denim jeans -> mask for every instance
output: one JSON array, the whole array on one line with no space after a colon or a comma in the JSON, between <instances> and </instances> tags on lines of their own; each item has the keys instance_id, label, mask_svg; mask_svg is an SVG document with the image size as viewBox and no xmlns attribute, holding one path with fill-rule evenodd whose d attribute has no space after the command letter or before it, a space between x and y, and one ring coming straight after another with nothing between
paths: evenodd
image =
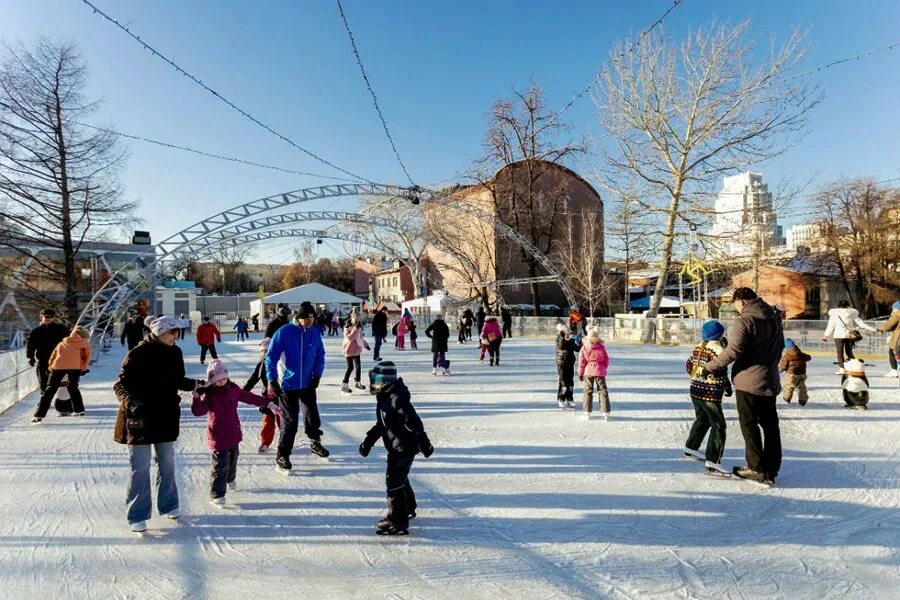
<instances>
[{"instance_id":1,"label":"denim jeans","mask_svg":"<svg viewBox=\"0 0 900 600\"><path fill-rule=\"evenodd\" d=\"M381 347L385 338L379 335L374 336L375 343L373 355L374 358L377 359L380 357L380 353Z\"/></svg>"},{"instance_id":2,"label":"denim jeans","mask_svg":"<svg viewBox=\"0 0 900 600\"><path fill-rule=\"evenodd\" d=\"M152 503L150 484L151 445L154 452L154 458L157 465L156 489L157 497L157 508L160 515L168 513L179 507L178 493L176 484L174 460L175 442L167 442L148 445L128 445L131 472L127 495L127 516L129 523L150 520Z\"/></svg>"}]
</instances>

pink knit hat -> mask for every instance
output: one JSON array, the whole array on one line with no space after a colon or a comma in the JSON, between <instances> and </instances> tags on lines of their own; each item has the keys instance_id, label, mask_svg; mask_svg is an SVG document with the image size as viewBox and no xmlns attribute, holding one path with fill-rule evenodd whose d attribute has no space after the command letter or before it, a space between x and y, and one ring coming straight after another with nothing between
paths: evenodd
<instances>
[{"instance_id":1,"label":"pink knit hat","mask_svg":"<svg viewBox=\"0 0 900 600\"><path fill-rule=\"evenodd\" d=\"M229 377L228 371L223 361L217 359L212 360L207 369L206 385L211 385L221 380L230 378Z\"/></svg>"}]
</instances>

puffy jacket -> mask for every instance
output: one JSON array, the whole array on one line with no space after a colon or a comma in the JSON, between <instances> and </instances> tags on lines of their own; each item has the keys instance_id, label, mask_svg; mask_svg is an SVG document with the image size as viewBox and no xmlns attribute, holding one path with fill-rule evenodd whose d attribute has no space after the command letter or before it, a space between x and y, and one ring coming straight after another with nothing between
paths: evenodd
<instances>
[{"instance_id":1,"label":"puffy jacket","mask_svg":"<svg viewBox=\"0 0 900 600\"><path fill-rule=\"evenodd\" d=\"M369 347L364 338L363 329L359 326L348 325L344 330L344 339L342 345L342 354L346 357L360 356L364 348L368 349Z\"/></svg>"},{"instance_id":2,"label":"puffy jacket","mask_svg":"<svg viewBox=\"0 0 900 600\"><path fill-rule=\"evenodd\" d=\"M424 444L427 440L423 424L411 402L411 394L401 378L394 382L384 385L376 395L376 424L367 432L364 444L371 447L380 436L383 440L384 446L389 453L407 454L417 454L420 450L420 442Z\"/></svg>"},{"instance_id":3,"label":"puffy jacket","mask_svg":"<svg viewBox=\"0 0 900 600\"><path fill-rule=\"evenodd\" d=\"M238 411L238 403L241 402L262 408L268 404L268 400L256 394L242 390L235 382L230 381L224 386L210 386L202 393L194 396L191 408L192 413L196 416L208 415L207 432L207 439L209 448L214 451L226 450L237 447L243 439Z\"/></svg>"},{"instance_id":4,"label":"puffy jacket","mask_svg":"<svg viewBox=\"0 0 900 600\"><path fill-rule=\"evenodd\" d=\"M450 336L449 328L443 319L437 319L425 329L425 336L431 339L431 352L436 353L442 352L446 353L448 350L448 340Z\"/></svg>"},{"instance_id":5,"label":"puffy jacket","mask_svg":"<svg viewBox=\"0 0 900 600\"><path fill-rule=\"evenodd\" d=\"M131 445L142 445L175 441L179 436L180 406L179 390L192 392L197 381L186 377L182 351L177 345L169 346L151 336L126 354L118 379L113 388L120 404L116 421L114 438L116 442Z\"/></svg>"},{"instance_id":6,"label":"puffy jacket","mask_svg":"<svg viewBox=\"0 0 900 600\"><path fill-rule=\"evenodd\" d=\"M728 345L724 352L704 365L711 373L721 370L733 362L732 379L735 388L753 395L776 396L782 391L778 367L784 348L784 338L781 320L772 307L759 298L754 298L746 303L741 314L731 326L727 334Z\"/></svg>"},{"instance_id":7,"label":"puffy jacket","mask_svg":"<svg viewBox=\"0 0 900 600\"><path fill-rule=\"evenodd\" d=\"M585 377L606 377L609 363L609 357L604 345L601 343L595 343L586 338L579 355L579 361L578 374L580 378Z\"/></svg>"},{"instance_id":8,"label":"puffy jacket","mask_svg":"<svg viewBox=\"0 0 900 600\"><path fill-rule=\"evenodd\" d=\"M198 326L196 333L196 340L199 345L211 345L216 341L221 342L221 335L216 326L212 323L207 321Z\"/></svg>"},{"instance_id":9,"label":"puffy jacket","mask_svg":"<svg viewBox=\"0 0 900 600\"><path fill-rule=\"evenodd\" d=\"M72 370L85 371L89 368L91 354L90 345L86 339L75 333L74 332L58 344L51 355L49 365L49 370Z\"/></svg>"},{"instance_id":10,"label":"puffy jacket","mask_svg":"<svg viewBox=\"0 0 900 600\"><path fill-rule=\"evenodd\" d=\"M31 330L28 337L27 344L26 355L29 360L34 359L38 362L44 364L49 362L51 355L58 344L70 334L70 329L58 322L56 322L46 325L41 325Z\"/></svg>"},{"instance_id":11,"label":"puffy jacket","mask_svg":"<svg viewBox=\"0 0 900 600\"><path fill-rule=\"evenodd\" d=\"M558 365L573 364L574 366L575 358L575 353L579 351L579 344L572 338L567 339L563 333L559 333L556 339L556 361Z\"/></svg>"},{"instance_id":12,"label":"puffy jacket","mask_svg":"<svg viewBox=\"0 0 900 600\"><path fill-rule=\"evenodd\" d=\"M379 311L372 317L372 335L375 336L386 337L388 332L387 323L387 314L383 311Z\"/></svg>"},{"instance_id":13,"label":"puffy jacket","mask_svg":"<svg viewBox=\"0 0 900 600\"><path fill-rule=\"evenodd\" d=\"M857 310L852 308L836 308L828 311L829 318L824 337L829 337L833 336L834 339L846 339L850 337L849 332L850 329L863 329L868 331L875 332L876 330L862 321Z\"/></svg>"},{"instance_id":14,"label":"puffy jacket","mask_svg":"<svg viewBox=\"0 0 900 600\"><path fill-rule=\"evenodd\" d=\"M810 355L802 352L797 346L793 346L784 351L782 358L779 364L779 371L797 375L806 374L807 370L806 363L813 359Z\"/></svg>"},{"instance_id":15,"label":"puffy jacket","mask_svg":"<svg viewBox=\"0 0 900 600\"><path fill-rule=\"evenodd\" d=\"M482 326L480 334L482 338L486 338L488 342L492 342L502 338L502 330L496 318L492 317L488 317Z\"/></svg>"},{"instance_id":16,"label":"puffy jacket","mask_svg":"<svg viewBox=\"0 0 900 600\"><path fill-rule=\"evenodd\" d=\"M313 378L320 379L324 371L325 351L320 330L315 326L308 328L293 324L288 324L278 330L270 342L265 359L266 374L269 382L278 381L282 389L289 390L305 389L311 387ZM280 381L278 375L278 362L284 355L284 372Z\"/></svg>"},{"instance_id":17,"label":"puffy jacket","mask_svg":"<svg viewBox=\"0 0 900 600\"><path fill-rule=\"evenodd\" d=\"M888 320L876 329L881 333L892 332L888 342L888 348L893 349L900 344L900 310L893 310Z\"/></svg>"},{"instance_id":18,"label":"puffy jacket","mask_svg":"<svg viewBox=\"0 0 900 600\"><path fill-rule=\"evenodd\" d=\"M409 321L406 317L402 317L399 321L397 325L396 334L398 336L403 336L407 333L408 329L408 325Z\"/></svg>"}]
</instances>

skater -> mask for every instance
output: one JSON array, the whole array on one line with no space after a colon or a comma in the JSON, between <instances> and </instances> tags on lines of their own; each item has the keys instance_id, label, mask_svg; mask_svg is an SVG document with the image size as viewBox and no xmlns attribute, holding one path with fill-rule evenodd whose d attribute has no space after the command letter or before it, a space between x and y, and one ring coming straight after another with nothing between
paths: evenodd
<instances>
[{"instance_id":1,"label":"skater","mask_svg":"<svg viewBox=\"0 0 900 600\"><path fill-rule=\"evenodd\" d=\"M263 416L260 434L260 444L258 448L258 453L265 453L273 442L276 426L280 429L281 425L280 415L276 412L271 411L267 406L259 407L259 411ZM258 383L262 382L264 393L268 396L268 381L265 368L265 358L270 341L267 337L262 339L259 344L259 359L250 377L243 387L244 391L252 391Z\"/></svg>"},{"instance_id":2,"label":"skater","mask_svg":"<svg viewBox=\"0 0 900 600\"><path fill-rule=\"evenodd\" d=\"M237 334L237 341L241 341L249 338L248 329L249 331L249 326L246 320L240 315L235 325L235 329Z\"/></svg>"},{"instance_id":3,"label":"skater","mask_svg":"<svg viewBox=\"0 0 900 600\"><path fill-rule=\"evenodd\" d=\"M770 485L774 484L782 462L781 440L776 401L781 388L778 367L784 347L782 324L772 307L759 298L754 290L742 286L733 292L733 305L740 315L729 330L727 347L720 355L706 363L701 377L720 372L733 362L732 380L736 393L736 401L740 425L745 444L746 466L734 467L733 473L739 477Z\"/></svg>"},{"instance_id":4,"label":"skater","mask_svg":"<svg viewBox=\"0 0 900 600\"><path fill-rule=\"evenodd\" d=\"M465 334L466 342L472 338L472 329L474 322L475 318L473 313L470 308L466 308L463 313L462 318L465 330Z\"/></svg>"},{"instance_id":5,"label":"skater","mask_svg":"<svg viewBox=\"0 0 900 600\"><path fill-rule=\"evenodd\" d=\"M309 446L312 453L324 458L331 454L321 443L321 423L317 404L316 391L324 371L325 351L320 330L315 323L315 310L309 302L303 302L297 314L298 324L288 324L279 329L271 340L265 359L266 373L270 394L278 398L281 411L282 427L279 439L276 463L280 470L288 471L293 467L290 458L294 446L301 410L303 414L304 430L310 442ZM284 357L284 377L279 381L278 363Z\"/></svg>"},{"instance_id":6,"label":"skater","mask_svg":"<svg viewBox=\"0 0 900 600\"><path fill-rule=\"evenodd\" d=\"M869 382L865 372L865 366L863 362L857 359L846 360L841 380L842 396L845 403L845 408L853 410L867 410L867 406L869 401Z\"/></svg>"},{"instance_id":7,"label":"skater","mask_svg":"<svg viewBox=\"0 0 900 600\"><path fill-rule=\"evenodd\" d=\"M457 319L457 343L461 345L466 343L466 337L464 319L461 312L459 313Z\"/></svg>"},{"instance_id":8,"label":"skater","mask_svg":"<svg viewBox=\"0 0 900 600\"><path fill-rule=\"evenodd\" d=\"M212 452L212 461L210 477L210 496L212 504L219 507L223 506L225 502L226 489L234 491L236 487L236 469L242 435L237 403L241 402L259 407L266 407L276 413L279 407L269 400L251 392L243 390L229 379L227 368L221 360L213 359L207 369L206 384L193 392L191 409L192 415L200 417L208 414L207 439L209 448Z\"/></svg>"},{"instance_id":9,"label":"skater","mask_svg":"<svg viewBox=\"0 0 900 600\"><path fill-rule=\"evenodd\" d=\"M821 340L826 341L830 335L834 341L837 359L837 367L836 374L842 374L843 365L845 360L855 358L853 348L856 342L862 339L859 329L864 329L871 332L876 332L876 330L862 321L857 310L851 307L848 300L840 300L837 308L828 310L829 317L827 327Z\"/></svg>"},{"instance_id":10,"label":"skater","mask_svg":"<svg viewBox=\"0 0 900 600\"><path fill-rule=\"evenodd\" d=\"M190 321L182 312L178 318L178 322L180 330L180 339L185 339L189 332L190 326Z\"/></svg>"},{"instance_id":11,"label":"skater","mask_svg":"<svg viewBox=\"0 0 900 600\"><path fill-rule=\"evenodd\" d=\"M410 350L417 350L417 326L414 319L410 317L407 322L407 326L410 339Z\"/></svg>"},{"instance_id":12,"label":"skater","mask_svg":"<svg viewBox=\"0 0 900 600\"><path fill-rule=\"evenodd\" d=\"M399 379L393 362L386 361L374 367L370 376L376 391L376 422L359 446L359 454L364 457L368 456L377 439L381 437L387 453L386 483L388 511L386 517L376 524L376 533L380 535L408 535L409 520L416 517L417 503L408 476L415 457L420 451L426 459L433 454L434 449L412 404L410 392L400 377Z\"/></svg>"},{"instance_id":13,"label":"skater","mask_svg":"<svg viewBox=\"0 0 900 600\"><path fill-rule=\"evenodd\" d=\"M394 333L396 337L396 348L400 351L405 351L405 336L408 330L408 321L405 315L400 319L396 325L396 329Z\"/></svg>"},{"instance_id":14,"label":"skater","mask_svg":"<svg viewBox=\"0 0 900 600\"><path fill-rule=\"evenodd\" d=\"M558 333L556 340L556 362L558 373L558 389L557 398L559 409L571 408L575 408L573 395L574 391L574 374L576 354L579 350L579 346L572 337L571 333L566 325L561 323L556 326Z\"/></svg>"},{"instance_id":15,"label":"skater","mask_svg":"<svg viewBox=\"0 0 900 600\"><path fill-rule=\"evenodd\" d=\"M217 354L215 346L216 341L221 342L221 335L218 329L210 320L209 316L203 316L202 323L197 329L196 336L196 340L201 349L200 360L200 365L205 364L205 359L208 351L212 359L217 359Z\"/></svg>"},{"instance_id":16,"label":"skater","mask_svg":"<svg viewBox=\"0 0 900 600\"><path fill-rule=\"evenodd\" d=\"M179 390L191 392L204 382L185 377L185 367L181 350L175 343L179 333L178 319L162 316L144 321L151 331L147 339L125 355L114 391L120 404L116 420L114 440L129 447L130 477L127 494L127 518L133 532L143 532L151 515L151 490L150 475L151 449L159 470L156 480L157 506L160 515L174 520L180 517L179 501L175 475L174 446L179 434L180 406Z\"/></svg>"},{"instance_id":17,"label":"skater","mask_svg":"<svg viewBox=\"0 0 900 600\"><path fill-rule=\"evenodd\" d=\"M584 340L579 355L579 365L578 369L579 381L584 382L583 401L583 410L585 418L589 418L593 408L593 398L594 388L597 387L599 406L604 420L609 420L611 409L606 379L609 362L609 357L599 333L599 328L592 326L587 328L587 336Z\"/></svg>"},{"instance_id":18,"label":"skater","mask_svg":"<svg viewBox=\"0 0 900 600\"><path fill-rule=\"evenodd\" d=\"M375 343L373 360L377 361L381 361L380 351L385 338L387 337L387 309L383 307L376 311L372 321L372 333Z\"/></svg>"},{"instance_id":19,"label":"skater","mask_svg":"<svg viewBox=\"0 0 900 600\"><path fill-rule=\"evenodd\" d=\"M345 358L347 366L342 383L341 393L351 394L352 390L349 385L349 379L355 368L355 388L359 390L365 390L365 386L361 384L361 356L363 349L367 350L371 349L365 339L358 315L354 314L345 328L343 334L344 338L342 346L342 353Z\"/></svg>"},{"instance_id":20,"label":"skater","mask_svg":"<svg viewBox=\"0 0 900 600\"><path fill-rule=\"evenodd\" d=\"M502 330L504 338L511 338L512 336L511 332L512 326L512 316L510 311L508 307L504 305L500 308L500 312L502 324Z\"/></svg>"},{"instance_id":21,"label":"skater","mask_svg":"<svg viewBox=\"0 0 900 600\"><path fill-rule=\"evenodd\" d=\"M450 375L449 366L449 361L445 358L448 351L448 342L450 334L448 326L443 319L441 314L436 314L433 322L425 329L425 336L431 339L431 351L433 355L433 365L432 374L437 376L439 367L442 375Z\"/></svg>"},{"instance_id":22,"label":"skater","mask_svg":"<svg viewBox=\"0 0 900 600\"><path fill-rule=\"evenodd\" d=\"M137 315L131 315L123 326L120 341L122 346L127 345L128 350L131 350L143 341L146 329L142 318Z\"/></svg>"},{"instance_id":23,"label":"skater","mask_svg":"<svg viewBox=\"0 0 900 600\"><path fill-rule=\"evenodd\" d=\"M51 356L58 344L70 334L70 330L64 325L56 320L56 315L54 309L43 309L40 313L40 325L29 332L26 349L26 356L31 367L36 367L38 381L41 392L46 389L49 377L49 364Z\"/></svg>"},{"instance_id":24,"label":"skater","mask_svg":"<svg viewBox=\"0 0 900 600\"><path fill-rule=\"evenodd\" d=\"M477 331L480 333L483 329L486 320L487 314L483 305L478 307L477 311L475 314L475 319L477 327Z\"/></svg>"},{"instance_id":25,"label":"skater","mask_svg":"<svg viewBox=\"0 0 900 600\"><path fill-rule=\"evenodd\" d=\"M798 394L798 401L800 406L805 406L808 401L808 391L806 386L807 372L806 363L813 359L810 355L802 352L793 340L789 338L785 340L785 350L779 364L779 371L786 374L783 389L783 401L790 405L795 389Z\"/></svg>"},{"instance_id":26,"label":"skater","mask_svg":"<svg viewBox=\"0 0 900 600\"><path fill-rule=\"evenodd\" d=\"M721 341L726 329L719 321L711 320L704 322L701 329L702 340L693 350L685 365L686 370L690 377L690 396L696 416L685 444L684 455L695 460L705 460L706 473L728 478L732 472L722 467L721 463L726 441L726 423L721 405L723 396L731 396L733 391L727 375L727 368L720 373L703 375L703 365L720 354L725 350ZM698 449L709 431L705 454L700 453Z\"/></svg>"},{"instance_id":27,"label":"skater","mask_svg":"<svg viewBox=\"0 0 900 600\"><path fill-rule=\"evenodd\" d=\"M256 313L251 316L251 322L253 327L253 331L256 333L260 332L259 331L259 326L260 318L259 313Z\"/></svg>"},{"instance_id":28,"label":"skater","mask_svg":"<svg viewBox=\"0 0 900 600\"><path fill-rule=\"evenodd\" d=\"M576 342L580 343L584 335L586 325L585 320L580 310L576 307L570 311L568 322L570 330Z\"/></svg>"},{"instance_id":29,"label":"skater","mask_svg":"<svg viewBox=\"0 0 900 600\"><path fill-rule=\"evenodd\" d=\"M267 326L264 337L271 340L275 333L277 331L282 327L290 322L291 311L290 308L283 304L279 304L277 309L275 318L271 320Z\"/></svg>"},{"instance_id":30,"label":"skater","mask_svg":"<svg viewBox=\"0 0 900 600\"><path fill-rule=\"evenodd\" d=\"M892 311L888 320L882 325L877 328L877 331L884 333L891 332L888 342L888 350L889 370L885 373L885 377L896 378L900 375L900 371L898 371L898 359L895 348L900 342L900 299L892 304Z\"/></svg>"},{"instance_id":31,"label":"skater","mask_svg":"<svg viewBox=\"0 0 900 600\"><path fill-rule=\"evenodd\" d=\"M329 336L337 335L339 330L339 326L341 326L343 320L341 316L340 311L332 314L330 324Z\"/></svg>"},{"instance_id":32,"label":"skater","mask_svg":"<svg viewBox=\"0 0 900 600\"><path fill-rule=\"evenodd\" d=\"M71 401L71 409L67 411L60 411L60 416L83 416L85 411L82 396L78 386L80 377L88 372L91 354L88 331L80 327L75 327L69 336L60 342L52 352L48 366L49 372L49 378L46 388L40 398L38 406L33 416L32 423L39 423L45 418L55 394L60 387L63 379L68 379L67 388Z\"/></svg>"},{"instance_id":33,"label":"skater","mask_svg":"<svg viewBox=\"0 0 900 600\"><path fill-rule=\"evenodd\" d=\"M481 330L481 339L487 342L487 349L490 360L490 366L499 366L500 362L500 347L503 340L501 328L495 316L487 315ZM482 355L481 361L483 361L483 350Z\"/></svg>"}]
</instances>

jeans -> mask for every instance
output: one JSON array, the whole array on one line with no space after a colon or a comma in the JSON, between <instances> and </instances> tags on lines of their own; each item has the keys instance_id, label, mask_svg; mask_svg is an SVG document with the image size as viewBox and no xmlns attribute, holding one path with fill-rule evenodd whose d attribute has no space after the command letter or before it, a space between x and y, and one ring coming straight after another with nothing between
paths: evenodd
<instances>
[{"instance_id":1,"label":"jeans","mask_svg":"<svg viewBox=\"0 0 900 600\"><path fill-rule=\"evenodd\" d=\"M213 451L210 476L211 486L210 496L214 499L224 497L226 493L226 484L236 481L236 469L239 453L238 446L227 450Z\"/></svg>"},{"instance_id":2,"label":"jeans","mask_svg":"<svg viewBox=\"0 0 900 600\"><path fill-rule=\"evenodd\" d=\"M433 368L439 368L437 367L445 368L446 354L445 352L433 352Z\"/></svg>"},{"instance_id":3,"label":"jeans","mask_svg":"<svg viewBox=\"0 0 900 600\"><path fill-rule=\"evenodd\" d=\"M201 345L201 351L200 360L201 364L205 362L206 355L208 351L212 359L217 359L217 354L216 349L214 343L209 345Z\"/></svg>"},{"instance_id":4,"label":"jeans","mask_svg":"<svg viewBox=\"0 0 900 600\"><path fill-rule=\"evenodd\" d=\"M737 389L735 393L740 426L745 443L745 454L748 468L773 478L778 474L782 460L782 451L779 421L776 406L776 397L755 395Z\"/></svg>"},{"instance_id":5,"label":"jeans","mask_svg":"<svg viewBox=\"0 0 900 600\"><path fill-rule=\"evenodd\" d=\"M707 461L717 464L721 462L726 440L726 423L720 402L708 401L691 396L691 400L695 411L695 419L686 442L685 446L692 450L698 450L706 435L709 431L709 438L706 448L705 457Z\"/></svg>"},{"instance_id":6,"label":"jeans","mask_svg":"<svg viewBox=\"0 0 900 600\"><path fill-rule=\"evenodd\" d=\"M347 366L342 383L347 384L352 373L355 368L355 381L359 384L361 377L361 359L359 355L354 356L349 356L345 357Z\"/></svg>"},{"instance_id":7,"label":"jeans","mask_svg":"<svg viewBox=\"0 0 900 600\"><path fill-rule=\"evenodd\" d=\"M404 529L408 528L409 522L409 515L415 513L417 506L415 495L408 478L409 473L414 460L414 455L390 452L387 458L386 479L388 510L387 517L397 528Z\"/></svg>"},{"instance_id":8,"label":"jeans","mask_svg":"<svg viewBox=\"0 0 900 600\"><path fill-rule=\"evenodd\" d=\"M846 353L846 359L854 359L853 347L854 343L848 338L834 338L838 367L842 366L845 360L844 356Z\"/></svg>"},{"instance_id":9,"label":"jeans","mask_svg":"<svg viewBox=\"0 0 900 600\"><path fill-rule=\"evenodd\" d=\"M174 463L175 447L174 441L149 445L128 445L131 472L126 501L128 523L150 520L152 504L150 482L151 445L154 452L154 458L157 465L156 489L157 497L157 508L160 515L166 514L178 508L179 502L175 476L175 467Z\"/></svg>"},{"instance_id":10,"label":"jeans","mask_svg":"<svg viewBox=\"0 0 900 600\"><path fill-rule=\"evenodd\" d=\"M607 386L605 377L584 377L583 406L583 411L591 414L593 406L593 391L595 386L597 387L598 397L601 412L608 413L611 411Z\"/></svg>"},{"instance_id":11,"label":"jeans","mask_svg":"<svg viewBox=\"0 0 900 600\"><path fill-rule=\"evenodd\" d=\"M380 358L380 351L382 344L384 340L384 336L376 335L374 337L375 343L373 356L376 359Z\"/></svg>"},{"instance_id":12,"label":"jeans","mask_svg":"<svg viewBox=\"0 0 900 600\"><path fill-rule=\"evenodd\" d=\"M300 413L302 409L305 435L312 441L319 441L323 432L320 429L321 423L317 405L316 390L307 388L299 390L284 390L280 398L282 428L280 434L278 448L278 456L289 457L292 453L299 424Z\"/></svg>"},{"instance_id":13,"label":"jeans","mask_svg":"<svg viewBox=\"0 0 900 600\"><path fill-rule=\"evenodd\" d=\"M49 380L39 402L38 408L34 414L35 417L44 418L48 411L54 396L57 392L64 377L68 376L68 384L67 388L71 398L73 412L84 412L84 406L82 396L78 386L81 373L79 370L55 370L50 373Z\"/></svg>"}]
</instances>

